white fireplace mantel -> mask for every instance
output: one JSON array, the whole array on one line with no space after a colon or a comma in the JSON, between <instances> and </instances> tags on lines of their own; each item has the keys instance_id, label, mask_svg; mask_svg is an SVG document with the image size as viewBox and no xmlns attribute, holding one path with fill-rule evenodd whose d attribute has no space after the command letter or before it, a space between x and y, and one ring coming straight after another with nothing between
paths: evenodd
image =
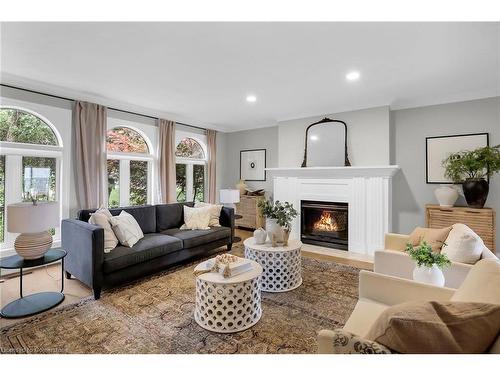
<instances>
[{"instance_id":1,"label":"white fireplace mantel","mask_svg":"<svg viewBox=\"0 0 500 375\"><path fill-rule=\"evenodd\" d=\"M293 204L300 211L301 200L309 200L348 203L348 219L349 223L348 236L348 250L357 253L373 255L374 251L383 248L384 242L384 235L392 229L391 213L392 209L392 177L400 170L396 164L389 166L341 167L274 168L265 168L273 180L273 200L287 201ZM290 237L300 240L301 222L300 215L294 220Z\"/></svg>"}]
</instances>

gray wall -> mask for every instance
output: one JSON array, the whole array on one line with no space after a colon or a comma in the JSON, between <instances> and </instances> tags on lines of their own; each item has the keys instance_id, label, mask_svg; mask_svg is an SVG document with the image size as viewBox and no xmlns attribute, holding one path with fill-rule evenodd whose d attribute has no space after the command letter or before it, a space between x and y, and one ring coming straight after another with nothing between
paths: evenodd
<instances>
[{"instance_id":1,"label":"gray wall","mask_svg":"<svg viewBox=\"0 0 500 375\"><path fill-rule=\"evenodd\" d=\"M433 191L440 185L426 184L425 137L434 136L486 132L490 134L490 145L496 145L500 143L500 97L486 99L393 111L391 113L391 127L394 131L393 154L395 163L401 167L401 171L395 178L393 185L393 230L402 233L409 233L418 225L425 225L425 205L429 203L436 203ZM486 206L494 208L496 212L500 213L500 175L496 175L491 180L490 191ZM498 240L500 236L500 228L498 224L496 229L497 247L496 251L499 251ZM465 200L461 196L456 205L466 205Z\"/></svg>"},{"instance_id":2,"label":"gray wall","mask_svg":"<svg viewBox=\"0 0 500 375\"><path fill-rule=\"evenodd\" d=\"M240 151L250 149L266 149L266 157L267 167L278 167L278 126L231 133L225 133L225 154L224 173L222 174L223 188L233 188L240 178L240 168L239 164L240 160ZM265 189L267 193L272 191L272 181L268 174L266 182L258 182L248 181L247 184L250 189Z\"/></svg>"}]
</instances>

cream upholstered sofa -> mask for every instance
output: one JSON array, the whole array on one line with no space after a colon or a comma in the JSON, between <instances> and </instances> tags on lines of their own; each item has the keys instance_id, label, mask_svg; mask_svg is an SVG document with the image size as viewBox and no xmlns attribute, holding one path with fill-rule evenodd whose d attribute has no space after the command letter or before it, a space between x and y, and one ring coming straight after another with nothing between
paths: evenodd
<instances>
[{"instance_id":1,"label":"cream upholstered sofa","mask_svg":"<svg viewBox=\"0 0 500 375\"><path fill-rule=\"evenodd\" d=\"M386 275L394 276L407 279L412 279L413 271L415 267L415 261L411 259L409 255L404 252L407 243L410 242L410 236L408 235L390 233L385 235L385 243L384 250L376 251L374 255L374 272ZM473 265L464 263L453 262L450 266L444 268L443 273L445 277L445 287L458 288L462 283ZM480 259L487 259L498 260L498 258L484 245Z\"/></svg>"},{"instance_id":2,"label":"cream upholstered sofa","mask_svg":"<svg viewBox=\"0 0 500 375\"><path fill-rule=\"evenodd\" d=\"M342 329L320 331L318 335L318 353L347 354L355 353L360 354L385 353L392 353L389 349L376 342L365 339L371 327L384 310L391 306L410 301L437 301L476 302L500 304L500 261L490 260L481 260L473 266L461 286L457 289L438 287L392 276L384 275L362 270L359 276L359 299L351 315ZM489 353L500 353L500 335L489 349Z\"/></svg>"}]
</instances>

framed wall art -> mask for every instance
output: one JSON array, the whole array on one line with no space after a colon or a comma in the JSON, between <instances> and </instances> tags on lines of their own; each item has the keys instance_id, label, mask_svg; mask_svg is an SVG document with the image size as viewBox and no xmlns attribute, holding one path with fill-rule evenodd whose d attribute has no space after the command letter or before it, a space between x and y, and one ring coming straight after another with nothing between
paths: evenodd
<instances>
[{"instance_id":1,"label":"framed wall art","mask_svg":"<svg viewBox=\"0 0 500 375\"><path fill-rule=\"evenodd\" d=\"M254 149L252 150L244 150L240 151L240 179L247 181L266 181L266 149Z\"/></svg>"},{"instance_id":2,"label":"framed wall art","mask_svg":"<svg viewBox=\"0 0 500 375\"><path fill-rule=\"evenodd\" d=\"M473 134L453 135L444 136L426 137L426 183L431 184L451 184L452 182L444 176L445 169L442 165L442 161L452 153L463 151L470 151L482 147L489 146L489 137L488 133L477 133Z\"/></svg>"}]
</instances>

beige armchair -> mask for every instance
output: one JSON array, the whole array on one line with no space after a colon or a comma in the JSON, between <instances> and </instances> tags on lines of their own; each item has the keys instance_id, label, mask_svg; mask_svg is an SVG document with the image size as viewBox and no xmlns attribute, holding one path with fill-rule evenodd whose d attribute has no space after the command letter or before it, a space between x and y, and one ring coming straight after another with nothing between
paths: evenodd
<instances>
[{"instance_id":1,"label":"beige armchair","mask_svg":"<svg viewBox=\"0 0 500 375\"><path fill-rule=\"evenodd\" d=\"M473 266L459 289L441 287L415 282L411 280L361 270L359 277L359 299L350 317L342 329L320 331L318 335L318 353L348 354L353 353L390 353L389 349L378 343L365 339L366 336L373 324L384 310L391 306L410 301L436 301L479 302L500 304L500 294L498 290L500 283L500 262L493 260L482 260ZM500 353L500 337L489 351L492 353Z\"/></svg>"},{"instance_id":2,"label":"beige armchair","mask_svg":"<svg viewBox=\"0 0 500 375\"><path fill-rule=\"evenodd\" d=\"M409 241L410 236L408 235L390 233L385 235L385 243L384 250L376 251L374 255L374 272L386 275L394 276L407 279L412 279L413 271L415 267L415 261L410 258L409 255L404 252L406 245ZM474 265L462 263L453 262L450 266L443 269L443 273L445 277L445 286L451 288L458 288L462 283L473 266ZM481 259L488 259L499 260L488 248L484 247Z\"/></svg>"}]
</instances>

